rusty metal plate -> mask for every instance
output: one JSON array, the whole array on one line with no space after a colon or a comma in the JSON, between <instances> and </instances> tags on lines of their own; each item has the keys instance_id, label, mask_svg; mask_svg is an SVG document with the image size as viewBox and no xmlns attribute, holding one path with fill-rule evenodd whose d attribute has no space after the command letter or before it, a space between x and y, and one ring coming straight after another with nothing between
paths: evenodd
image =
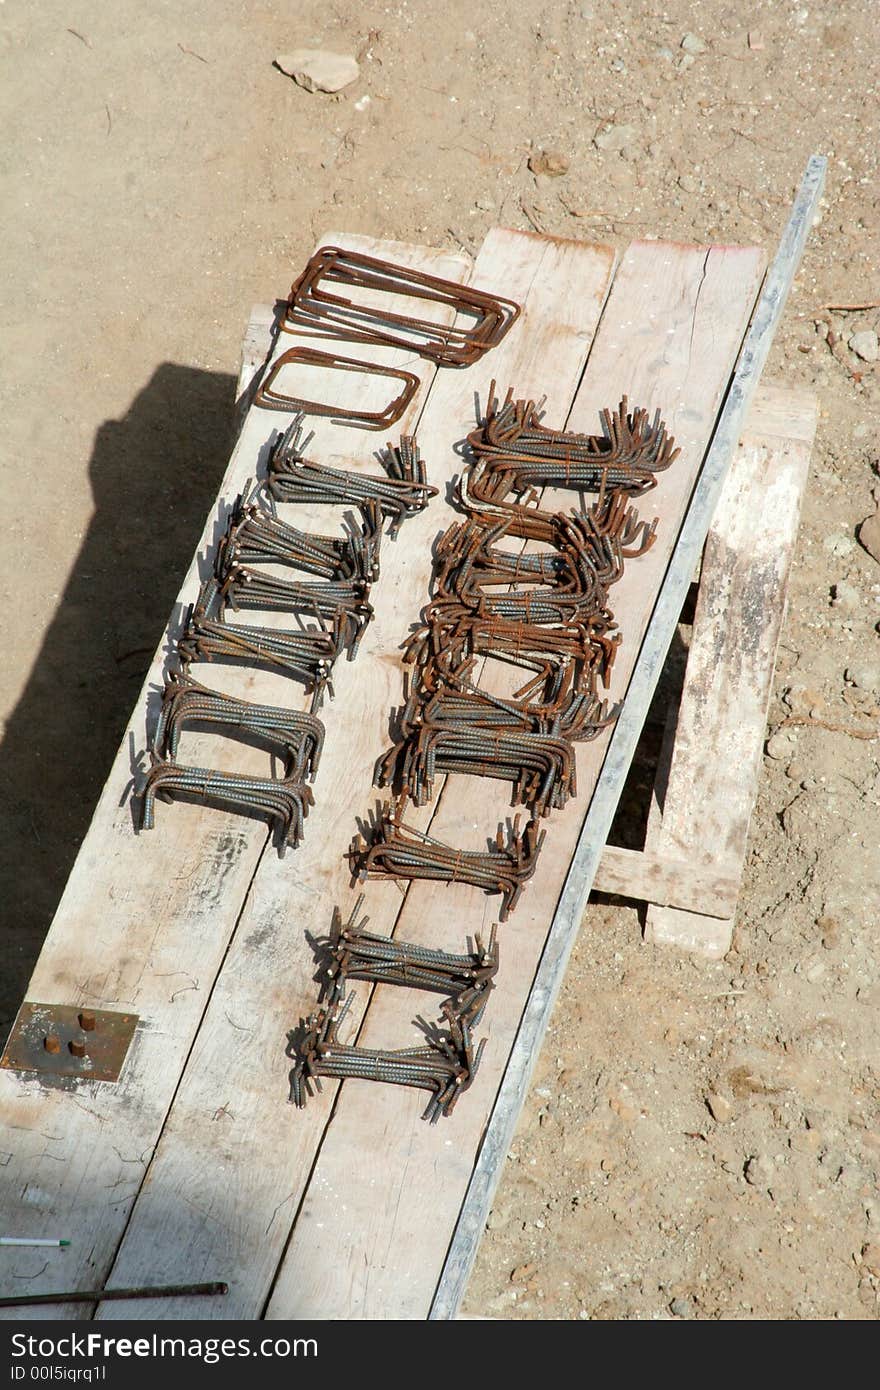
<instances>
[{"instance_id":1,"label":"rusty metal plate","mask_svg":"<svg viewBox=\"0 0 880 1390\"><path fill-rule=\"evenodd\" d=\"M118 1081L138 1020L138 1015L92 1009L84 1006L52 1005L25 1001L21 1006L0 1062L0 1068L87 1080Z\"/></svg>"}]
</instances>

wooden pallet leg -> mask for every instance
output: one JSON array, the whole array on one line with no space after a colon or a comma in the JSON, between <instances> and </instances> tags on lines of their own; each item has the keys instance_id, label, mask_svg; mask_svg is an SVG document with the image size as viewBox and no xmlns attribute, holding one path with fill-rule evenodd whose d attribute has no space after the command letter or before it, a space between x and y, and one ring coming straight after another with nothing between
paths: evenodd
<instances>
[{"instance_id":1,"label":"wooden pallet leg","mask_svg":"<svg viewBox=\"0 0 880 1390\"><path fill-rule=\"evenodd\" d=\"M816 402L813 394L768 384L759 391L732 467L707 542L689 656L662 811L654 800L644 849L652 858L687 859L692 867L712 867L717 875L741 874L760 768L767 713L801 503L816 424ZM734 916L718 914L719 903L707 900L705 913L652 903L648 908L645 937L649 942L669 944L713 958L723 957L731 944Z\"/></svg>"},{"instance_id":2,"label":"wooden pallet leg","mask_svg":"<svg viewBox=\"0 0 880 1390\"><path fill-rule=\"evenodd\" d=\"M255 304L252 308L242 345L234 415L234 438L240 434L256 388L258 376L261 372L270 351L277 322L275 307L267 304Z\"/></svg>"}]
</instances>

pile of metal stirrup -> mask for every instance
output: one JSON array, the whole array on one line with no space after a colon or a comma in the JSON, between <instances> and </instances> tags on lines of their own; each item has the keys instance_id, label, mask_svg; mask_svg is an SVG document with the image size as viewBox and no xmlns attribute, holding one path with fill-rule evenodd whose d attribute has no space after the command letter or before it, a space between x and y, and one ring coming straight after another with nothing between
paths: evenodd
<instances>
[{"instance_id":1,"label":"pile of metal stirrup","mask_svg":"<svg viewBox=\"0 0 880 1390\"><path fill-rule=\"evenodd\" d=\"M470 366L501 341L520 314L520 305L471 287L363 254L331 246L320 247L292 285L281 323L282 331L335 341L401 349L444 367ZM272 360L254 398L254 404L264 409L296 411L330 418L336 423L368 430L388 428L402 417L414 398L421 381L417 374L383 363L318 350L308 343L296 345ZM277 386L282 373L299 366L319 368L328 379L367 375L402 383L398 391L379 412L285 394ZM435 312L419 318L412 311L412 304L434 306Z\"/></svg>"},{"instance_id":2,"label":"pile of metal stirrup","mask_svg":"<svg viewBox=\"0 0 880 1390\"><path fill-rule=\"evenodd\" d=\"M539 821L576 794L576 743L597 737L616 717L605 697L620 636L609 603L609 590L620 579L626 561L643 554L654 542L656 523L641 520L629 501L655 484L655 472L671 465L677 452L660 419L626 406L602 414L602 434L589 436L545 429L536 402L495 398L493 382L484 422L469 438L471 460L458 491L467 519L450 527L435 547L434 595L404 651L414 673L397 724L397 741L376 765L376 785L392 787L396 797L384 807L368 837L356 836L348 857L357 876L469 884L501 897L500 920L505 921L534 872L544 837ZM360 898L347 924L334 912L324 1007L304 1021L291 1042L291 1099L301 1107L322 1078L356 1077L431 1090L426 1119L448 1113L475 1076L483 1044L474 1050L470 1032L482 1016L499 962L495 927L488 946L463 957L367 933L357 919ZM458 773L509 781L514 805L525 805L530 817L521 832L519 817L483 851L456 849L404 823L407 801L421 807L437 795L437 777ZM421 1048L385 1051L339 1043L339 1028L350 1005L349 978L443 992L445 1029ZM480 667L488 657L511 667L524 678L521 686L504 699L479 687ZM581 511L542 511L540 491L549 486L581 493Z\"/></svg>"},{"instance_id":3,"label":"pile of metal stirrup","mask_svg":"<svg viewBox=\"0 0 880 1390\"><path fill-rule=\"evenodd\" d=\"M368 918L357 921L363 900L361 895L346 923L336 908L328 943L325 1006L303 1021L287 1052L295 1060L291 1075L291 1099L301 1108L314 1090L321 1091L321 1078L360 1078L427 1090L431 1093L423 1118L435 1123L441 1114L448 1115L476 1075L484 1044L474 1047L471 1030L481 1019L498 969L498 945L494 926L487 946L477 937L472 952L457 955L367 932ZM442 1027L429 1033L423 1046L392 1050L362 1048L339 1043L338 1032L355 995L346 989L349 979L397 985L445 995Z\"/></svg>"},{"instance_id":4,"label":"pile of metal stirrup","mask_svg":"<svg viewBox=\"0 0 880 1390\"><path fill-rule=\"evenodd\" d=\"M622 575L625 561L643 554L654 541L656 523L641 520L628 500L656 483L654 470L669 467L677 452L660 419L626 406L602 413L602 434L590 436L545 428L538 403L508 397L499 405L492 383L484 421L468 438L472 459L459 485L459 498L469 518L450 527L437 544L433 597L404 651L413 673L395 744L376 764L376 783L393 789L397 800L388 806L369 844L359 837L350 850L353 867L362 877L429 878L470 883L501 894L503 922L532 872L543 839L537 822L576 794L575 744L596 737L616 717L605 696L619 639L608 593ZM513 804L527 807L531 817L521 837L516 823L507 845L499 836L493 853L458 852L405 827L401 812L408 800L421 807L434 797L438 777L454 772L510 782ZM525 682L505 699L479 688L481 663L490 658L519 670ZM540 491L547 486L596 494L580 511L543 511Z\"/></svg>"},{"instance_id":5,"label":"pile of metal stirrup","mask_svg":"<svg viewBox=\"0 0 880 1390\"><path fill-rule=\"evenodd\" d=\"M301 841L325 731L318 715L326 692L332 696L332 666L343 652L352 661L374 611L369 601L371 584L378 578L383 518L389 518L392 536L433 497L415 439L405 437L382 456L389 473L386 478L323 468L304 457L303 418L300 414L271 447L265 489L268 499L238 497L217 550L213 576L204 583L176 644L176 660L166 681L161 711L151 748L151 764L142 793L142 828L153 828L156 799L191 798L266 817L277 829L279 853ZM309 713L251 703L211 690L192 679L189 671L195 662L221 662L268 667L300 682L312 699ZM179 763L179 740L185 728L209 729L266 748L281 761L280 777L259 777ZM303 501L350 506L359 519L346 518L344 533L332 537L304 532L278 517L275 502ZM290 626L280 627L237 620L246 611L291 615Z\"/></svg>"}]
</instances>

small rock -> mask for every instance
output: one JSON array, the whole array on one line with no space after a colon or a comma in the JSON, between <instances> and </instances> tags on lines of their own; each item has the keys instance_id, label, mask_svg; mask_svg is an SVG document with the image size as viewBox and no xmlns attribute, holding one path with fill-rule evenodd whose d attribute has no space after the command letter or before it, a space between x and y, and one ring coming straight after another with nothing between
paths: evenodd
<instances>
[{"instance_id":1,"label":"small rock","mask_svg":"<svg viewBox=\"0 0 880 1390\"><path fill-rule=\"evenodd\" d=\"M816 983L821 979L825 972L825 964L821 960L815 959L804 967L803 973L806 980L811 983Z\"/></svg>"},{"instance_id":2,"label":"small rock","mask_svg":"<svg viewBox=\"0 0 880 1390\"><path fill-rule=\"evenodd\" d=\"M688 1319L693 1317L693 1309L689 1300L680 1298L676 1298L669 1304L669 1309L673 1316L684 1319Z\"/></svg>"},{"instance_id":3,"label":"small rock","mask_svg":"<svg viewBox=\"0 0 880 1390\"><path fill-rule=\"evenodd\" d=\"M880 356L880 341L877 333L873 330L862 330L852 334L847 341L851 350L861 359L868 362L876 362Z\"/></svg>"},{"instance_id":4,"label":"small rock","mask_svg":"<svg viewBox=\"0 0 880 1390\"><path fill-rule=\"evenodd\" d=\"M638 1111L628 1100L628 1088L622 1087L620 1093L609 1096L608 1104L612 1111L625 1122L632 1123L638 1118Z\"/></svg>"},{"instance_id":5,"label":"small rock","mask_svg":"<svg viewBox=\"0 0 880 1390\"><path fill-rule=\"evenodd\" d=\"M666 62L672 62L674 55L673 50L668 47L665 46L657 48L656 52L656 56Z\"/></svg>"},{"instance_id":6,"label":"small rock","mask_svg":"<svg viewBox=\"0 0 880 1390\"><path fill-rule=\"evenodd\" d=\"M695 63L696 59L694 55L689 53L683 53L678 61L677 66L680 71L685 71Z\"/></svg>"},{"instance_id":7,"label":"small rock","mask_svg":"<svg viewBox=\"0 0 880 1390\"><path fill-rule=\"evenodd\" d=\"M858 539L863 548L880 564L880 510L863 521L858 531Z\"/></svg>"},{"instance_id":8,"label":"small rock","mask_svg":"<svg viewBox=\"0 0 880 1390\"><path fill-rule=\"evenodd\" d=\"M710 1091L705 1097L705 1103L713 1119L718 1123L725 1123L730 1120L733 1112L731 1103L723 1096Z\"/></svg>"},{"instance_id":9,"label":"small rock","mask_svg":"<svg viewBox=\"0 0 880 1390\"><path fill-rule=\"evenodd\" d=\"M324 50L301 48L275 58L275 65L299 85L309 92L321 91L327 93L334 93L348 86L359 77L359 65L353 57Z\"/></svg>"},{"instance_id":10,"label":"small rock","mask_svg":"<svg viewBox=\"0 0 880 1390\"><path fill-rule=\"evenodd\" d=\"M706 43L696 35L692 33L686 33L682 39L680 45L681 49L687 54L696 56L705 52L707 48Z\"/></svg>"},{"instance_id":11,"label":"small rock","mask_svg":"<svg viewBox=\"0 0 880 1390\"><path fill-rule=\"evenodd\" d=\"M684 191L693 194L700 192L700 183L698 179L691 175L686 174L679 176L678 183L679 187Z\"/></svg>"},{"instance_id":12,"label":"small rock","mask_svg":"<svg viewBox=\"0 0 880 1390\"><path fill-rule=\"evenodd\" d=\"M791 757L796 749L797 743L796 736L788 730L780 730L772 735L767 741L765 747L767 755L774 760L784 760Z\"/></svg>"},{"instance_id":13,"label":"small rock","mask_svg":"<svg viewBox=\"0 0 880 1390\"><path fill-rule=\"evenodd\" d=\"M768 1188L772 1180L774 1169L773 1161L769 1156L760 1154L750 1156L744 1166L743 1173L746 1181L749 1185L761 1188Z\"/></svg>"},{"instance_id":14,"label":"small rock","mask_svg":"<svg viewBox=\"0 0 880 1390\"><path fill-rule=\"evenodd\" d=\"M880 1243L870 1242L864 1245L862 1249L862 1264L870 1273L877 1277L880 1277Z\"/></svg>"},{"instance_id":15,"label":"small rock","mask_svg":"<svg viewBox=\"0 0 880 1390\"><path fill-rule=\"evenodd\" d=\"M476 200L476 209L483 211L493 211L495 207L495 202L491 199L487 197L483 197Z\"/></svg>"},{"instance_id":16,"label":"small rock","mask_svg":"<svg viewBox=\"0 0 880 1390\"><path fill-rule=\"evenodd\" d=\"M855 586L845 581L840 581L833 586L832 601L832 607L851 610L858 608L861 604L861 593Z\"/></svg>"},{"instance_id":17,"label":"small rock","mask_svg":"<svg viewBox=\"0 0 880 1390\"><path fill-rule=\"evenodd\" d=\"M762 51L766 47L762 36L758 31L748 31L748 46L750 50L757 51Z\"/></svg>"},{"instance_id":18,"label":"small rock","mask_svg":"<svg viewBox=\"0 0 880 1390\"><path fill-rule=\"evenodd\" d=\"M797 686L793 685L784 691L782 695L783 702L796 714L808 714L812 708L823 706L823 696L821 691L815 687Z\"/></svg>"},{"instance_id":19,"label":"small rock","mask_svg":"<svg viewBox=\"0 0 880 1390\"><path fill-rule=\"evenodd\" d=\"M528 167L533 174L554 177L561 177L569 171L569 161L562 153L555 151L541 151L531 155L528 161Z\"/></svg>"},{"instance_id":20,"label":"small rock","mask_svg":"<svg viewBox=\"0 0 880 1390\"><path fill-rule=\"evenodd\" d=\"M795 1152L814 1157L822 1146L822 1138L818 1131L809 1128L809 1130L799 1131L792 1135L789 1141L790 1148Z\"/></svg>"},{"instance_id":21,"label":"small rock","mask_svg":"<svg viewBox=\"0 0 880 1390\"><path fill-rule=\"evenodd\" d=\"M533 1262L528 1262L513 1269L510 1275L510 1283L526 1283L537 1270L537 1265Z\"/></svg>"},{"instance_id":22,"label":"small rock","mask_svg":"<svg viewBox=\"0 0 880 1390\"><path fill-rule=\"evenodd\" d=\"M850 554L855 549L855 541L849 535L836 535L825 538L823 542L823 548L832 555L838 558L844 558Z\"/></svg>"},{"instance_id":23,"label":"small rock","mask_svg":"<svg viewBox=\"0 0 880 1390\"><path fill-rule=\"evenodd\" d=\"M633 125L622 124L612 126L594 137L594 143L598 149L608 152L617 152L632 144L637 135L637 128Z\"/></svg>"},{"instance_id":24,"label":"small rock","mask_svg":"<svg viewBox=\"0 0 880 1390\"><path fill-rule=\"evenodd\" d=\"M880 692L880 662L867 658L854 661L846 668L845 677L850 683L859 689L871 692Z\"/></svg>"},{"instance_id":25,"label":"small rock","mask_svg":"<svg viewBox=\"0 0 880 1390\"><path fill-rule=\"evenodd\" d=\"M361 113L367 109L371 101L369 94L365 94L354 103L354 108L357 112Z\"/></svg>"}]
</instances>

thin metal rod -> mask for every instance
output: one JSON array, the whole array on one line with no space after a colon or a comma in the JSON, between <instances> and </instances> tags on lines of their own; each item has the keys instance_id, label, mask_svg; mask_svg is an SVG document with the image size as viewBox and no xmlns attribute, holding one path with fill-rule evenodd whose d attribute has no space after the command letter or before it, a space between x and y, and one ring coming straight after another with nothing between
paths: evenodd
<instances>
[{"instance_id":1,"label":"thin metal rod","mask_svg":"<svg viewBox=\"0 0 880 1390\"><path fill-rule=\"evenodd\" d=\"M778 250L770 268L639 653L622 708L582 828L464 1201L429 1315L432 1320L453 1319L461 1302L533 1069L580 925L599 861L662 667L735 450L810 230L824 183L827 160L816 154L810 158Z\"/></svg>"},{"instance_id":2,"label":"thin metal rod","mask_svg":"<svg viewBox=\"0 0 880 1390\"><path fill-rule=\"evenodd\" d=\"M30 1294L0 1298L0 1307L32 1306L61 1303L97 1303L107 1301L185 1297L208 1295L224 1295L228 1293L228 1285L224 1282L209 1282L205 1283L81 1291L72 1291L60 1293Z\"/></svg>"}]
</instances>

